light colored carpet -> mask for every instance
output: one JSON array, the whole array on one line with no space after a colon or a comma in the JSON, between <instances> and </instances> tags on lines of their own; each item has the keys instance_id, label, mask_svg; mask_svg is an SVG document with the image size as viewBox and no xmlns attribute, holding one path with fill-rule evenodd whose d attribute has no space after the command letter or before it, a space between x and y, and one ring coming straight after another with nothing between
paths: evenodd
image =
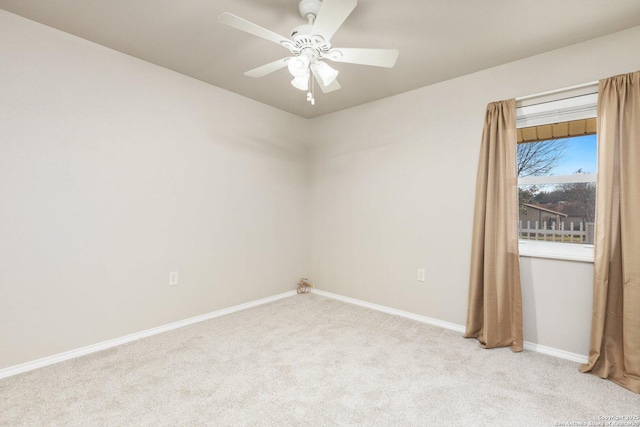
<instances>
[{"instance_id":1,"label":"light colored carpet","mask_svg":"<svg viewBox=\"0 0 640 427\"><path fill-rule=\"evenodd\" d=\"M577 372L578 364L531 352L516 354L507 349L481 350L475 340L467 340L450 331L311 294L291 297L6 379L0 381L0 425L72 425L83 426L106 425L445 425L457 426L504 425L514 426L531 425L551 426L573 421L598 423L599 417L640 414L640 397L608 381Z\"/></svg>"}]
</instances>

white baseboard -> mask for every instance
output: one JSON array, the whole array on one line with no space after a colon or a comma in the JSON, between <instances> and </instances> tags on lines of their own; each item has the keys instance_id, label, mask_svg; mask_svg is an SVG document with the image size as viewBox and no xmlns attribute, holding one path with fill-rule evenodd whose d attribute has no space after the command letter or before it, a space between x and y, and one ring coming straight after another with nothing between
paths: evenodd
<instances>
[{"instance_id":1,"label":"white baseboard","mask_svg":"<svg viewBox=\"0 0 640 427\"><path fill-rule=\"evenodd\" d=\"M427 324L440 327L461 333L465 333L465 326L444 321L412 313L348 297L317 289L313 289L312 292L319 295L364 307L390 314L410 319ZM527 350L544 354L580 363L587 363L588 356L570 352L526 341L525 340L523 347Z\"/></svg>"},{"instance_id":2,"label":"white baseboard","mask_svg":"<svg viewBox=\"0 0 640 427\"><path fill-rule=\"evenodd\" d=\"M456 324L424 316L404 311L360 300L316 289L312 289L313 293L330 298L379 311L389 314L411 319L420 322L440 327L461 333L465 333L465 327L461 325Z\"/></svg>"},{"instance_id":3,"label":"white baseboard","mask_svg":"<svg viewBox=\"0 0 640 427\"><path fill-rule=\"evenodd\" d=\"M525 350L527 350L544 354L579 363L588 363L588 356L570 352L563 350L550 347L531 342L525 341L523 346Z\"/></svg>"},{"instance_id":4,"label":"white baseboard","mask_svg":"<svg viewBox=\"0 0 640 427\"><path fill-rule=\"evenodd\" d=\"M67 360L110 348L137 340L193 324L243 310L295 295L297 291L293 290L273 296L238 305L164 325L94 344L21 364L2 369L0 369L0 379L8 377Z\"/></svg>"}]
</instances>

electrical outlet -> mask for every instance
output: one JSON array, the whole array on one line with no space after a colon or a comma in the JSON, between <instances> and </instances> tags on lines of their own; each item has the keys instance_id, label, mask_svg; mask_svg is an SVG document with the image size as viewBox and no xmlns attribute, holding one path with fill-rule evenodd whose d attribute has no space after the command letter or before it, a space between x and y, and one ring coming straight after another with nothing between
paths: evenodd
<instances>
[{"instance_id":1,"label":"electrical outlet","mask_svg":"<svg viewBox=\"0 0 640 427\"><path fill-rule=\"evenodd\" d=\"M179 279L178 272L170 272L169 275L169 286L174 286L178 285L179 281Z\"/></svg>"},{"instance_id":2,"label":"electrical outlet","mask_svg":"<svg viewBox=\"0 0 640 427\"><path fill-rule=\"evenodd\" d=\"M425 282L425 276L426 274L425 269L419 268L417 271L417 280L421 282Z\"/></svg>"}]
</instances>

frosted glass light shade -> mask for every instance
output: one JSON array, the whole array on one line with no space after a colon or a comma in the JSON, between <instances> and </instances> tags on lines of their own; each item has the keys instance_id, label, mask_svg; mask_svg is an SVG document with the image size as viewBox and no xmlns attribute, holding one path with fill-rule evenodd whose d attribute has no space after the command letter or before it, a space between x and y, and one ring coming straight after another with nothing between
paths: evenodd
<instances>
[{"instance_id":1,"label":"frosted glass light shade","mask_svg":"<svg viewBox=\"0 0 640 427\"><path fill-rule=\"evenodd\" d=\"M309 87L309 72L304 75L299 77L295 77L291 82L292 85L296 88L305 91L307 91Z\"/></svg>"},{"instance_id":2,"label":"frosted glass light shade","mask_svg":"<svg viewBox=\"0 0 640 427\"><path fill-rule=\"evenodd\" d=\"M307 74L309 65L309 59L305 56L298 56L290 59L287 65L289 71L293 77L301 77Z\"/></svg>"},{"instance_id":3,"label":"frosted glass light shade","mask_svg":"<svg viewBox=\"0 0 640 427\"><path fill-rule=\"evenodd\" d=\"M336 78L338 74L338 71L334 69L327 64L318 60L316 63L316 68L318 76L320 77L324 85L325 86L329 86Z\"/></svg>"}]
</instances>

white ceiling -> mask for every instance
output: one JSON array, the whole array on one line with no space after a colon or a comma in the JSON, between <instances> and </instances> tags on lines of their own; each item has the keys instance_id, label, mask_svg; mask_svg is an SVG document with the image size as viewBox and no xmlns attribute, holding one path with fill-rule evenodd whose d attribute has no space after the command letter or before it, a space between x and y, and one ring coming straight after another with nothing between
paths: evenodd
<instances>
[{"instance_id":1,"label":"white ceiling","mask_svg":"<svg viewBox=\"0 0 640 427\"><path fill-rule=\"evenodd\" d=\"M300 116L310 118L369 102L417 88L635 26L640 25L640 0L402 0L386 1L360 0L355 10L331 40L334 47L398 48L401 52L395 68L388 69L340 63L330 64L338 70L342 89L329 94L316 93L316 106L308 105L304 92L291 87L289 73L284 69L259 79L244 76L242 72L289 55L288 51L280 46L220 24L216 18L226 10L284 36L289 36L291 28L304 23L297 10L298 0L0 0L0 8L231 91Z\"/></svg>"}]
</instances>

